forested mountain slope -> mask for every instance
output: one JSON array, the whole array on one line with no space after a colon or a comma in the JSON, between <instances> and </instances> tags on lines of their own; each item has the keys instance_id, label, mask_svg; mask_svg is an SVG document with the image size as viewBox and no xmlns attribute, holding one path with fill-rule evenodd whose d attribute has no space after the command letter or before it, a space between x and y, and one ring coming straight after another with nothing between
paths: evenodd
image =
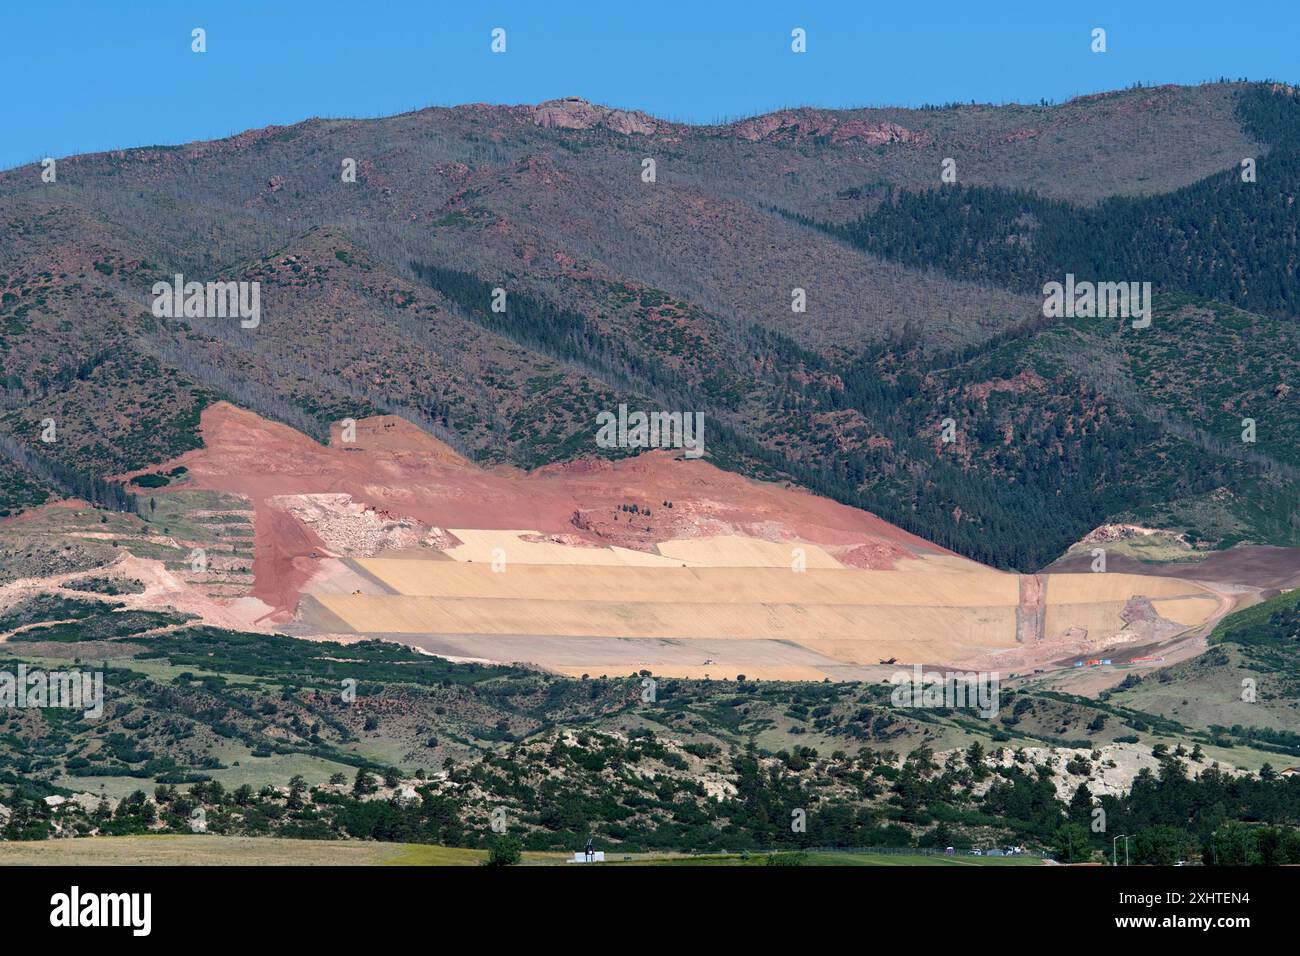
<instances>
[{"instance_id":1,"label":"forested mountain slope","mask_svg":"<svg viewBox=\"0 0 1300 956\"><path fill-rule=\"evenodd\" d=\"M595 445L595 415L620 403L705 413L709 456L725 467L796 483L866 509L935 542L1003 567L1039 568L1108 517L1148 510L1217 547L1240 541L1300 544L1296 513L1295 206L1300 103L1287 87L1222 82L1194 88L1137 89L1050 106L958 106L920 110L786 111L722 126L691 127L572 100L525 107L431 109L380 120L313 120L216 141L59 159L57 182L42 183L38 165L0 173L0 456L0 511L22 509L55 492L131 507L102 480L193 448L201 408L224 397L323 438L329 421L387 411L404 415L478 460L531 465L611 452ZM1087 320L1043 320L1041 285L1064 275L1153 282L1160 294L1152 327L1141 332ZM188 280L260 282L262 322L247 330L231 319L155 318L150 289L180 273ZM1240 181L1241 158L1257 159L1257 182ZM955 159L959 184L940 183L943 159ZM1241 442L1241 418L1257 421L1256 442ZM506 313L489 308L494 288L508 291ZM791 311L793 290L805 290L808 311ZM355 183L340 176L345 160L356 160ZM45 421L56 422L57 440L41 441ZM644 159L655 160L655 182L643 180Z\"/></svg>"}]
</instances>

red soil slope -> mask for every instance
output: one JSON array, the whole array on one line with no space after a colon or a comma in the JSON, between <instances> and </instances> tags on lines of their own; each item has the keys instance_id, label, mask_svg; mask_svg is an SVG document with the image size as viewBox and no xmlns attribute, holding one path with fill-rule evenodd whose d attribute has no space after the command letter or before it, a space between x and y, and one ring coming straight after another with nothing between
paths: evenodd
<instances>
[{"instance_id":1,"label":"red soil slope","mask_svg":"<svg viewBox=\"0 0 1300 956\"><path fill-rule=\"evenodd\" d=\"M739 534L776 541L801 540L825 546L845 563L881 569L914 555L950 553L867 513L794 488L748 480L702 461L679 460L674 452L656 451L617 462L587 460L550 466L528 473L511 468L481 469L403 419L387 416L357 422L355 443L343 444L337 429L328 448L296 431L224 402L205 410L200 423L204 446L167 464L187 466L195 487L249 496L255 509L255 596L280 612L291 611L324 546L310 530L266 499L285 494L345 493L372 508L441 528L532 529L580 543L650 549L657 542L679 538ZM649 517L621 512L621 504L651 509Z\"/></svg>"}]
</instances>

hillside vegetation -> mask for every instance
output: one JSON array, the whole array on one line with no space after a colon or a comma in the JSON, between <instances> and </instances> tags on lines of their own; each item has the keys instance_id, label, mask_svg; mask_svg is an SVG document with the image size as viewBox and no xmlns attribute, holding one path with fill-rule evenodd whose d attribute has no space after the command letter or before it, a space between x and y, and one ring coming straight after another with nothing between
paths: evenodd
<instances>
[{"instance_id":1,"label":"hillside vegetation","mask_svg":"<svg viewBox=\"0 0 1300 956\"><path fill-rule=\"evenodd\" d=\"M886 684L660 680L654 701L642 700L643 674L568 681L521 669L455 664L382 641L340 645L190 626L171 615L124 611L112 598L40 597L10 609L0 627L18 627L53 616L78 626L45 625L8 644L3 666L100 669L110 690L100 720L59 709L6 710L0 725L0 799L6 839L191 832L198 810L207 834L391 841L488 848L510 839L529 850L572 850L594 834L605 848L620 850L762 851L816 847L971 848L1021 844L1075 862L1105 850L1106 836L1091 829L1094 808L1104 809L1108 831L1136 836L1135 862L1297 862L1300 800L1270 764L1300 755L1300 739L1239 728L1198 728L1117 702L1008 688L992 721L966 709L897 708ZM1224 639L1277 652L1273 642L1295 643L1295 600L1229 619ZM1245 777L1216 768L1219 759L1256 772Z\"/></svg>"},{"instance_id":2,"label":"hillside vegetation","mask_svg":"<svg viewBox=\"0 0 1300 956\"><path fill-rule=\"evenodd\" d=\"M434 109L373 121L313 120L211 142L65 158L52 185L29 166L0 174L0 382L0 511L16 512L54 494L132 511L141 503L105 479L195 448L201 409L224 398L324 439L330 421L385 412L402 415L475 459L530 467L597 454L595 416L620 404L705 413L710 457L728 469L797 484L864 508L932 541L1000 567L1037 570L1103 521L1138 514L1173 524L1207 546L1297 543L1294 209L1300 103L1288 87L1225 82L1192 88L1135 89L1054 106L855 111L793 110L717 127L687 127L569 100L535 107ZM1151 280L1159 293L1154 326L1141 332L1094 321L1042 319L1041 284L1070 272L1082 278ZM150 289L180 273L188 279L261 282L262 323L153 316ZM959 185L938 182L942 159L958 160ZM1257 159L1256 183L1241 182L1240 158ZM357 182L340 180L342 158L358 159ZM657 181L640 181L642 157L657 159ZM1244 417L1256 421L1255 442L1242 442ZM795 289L807 294L807 312L791 311ZM491 310L494 289L507 293L505 313Z\"/></svg>"}]
</instances>

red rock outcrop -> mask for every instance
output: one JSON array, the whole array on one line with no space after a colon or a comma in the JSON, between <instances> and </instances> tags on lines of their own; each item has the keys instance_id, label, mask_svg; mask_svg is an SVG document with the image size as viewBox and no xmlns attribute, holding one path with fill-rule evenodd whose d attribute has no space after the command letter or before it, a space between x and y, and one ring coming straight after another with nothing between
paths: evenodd
<instances>
[{"instance_id":1,"label":"red rock outcrop","mask_svg":"<svg viewBox=\"0 0 1300 956\"><path fill-rule=\"evenodd\" d=\"M602 127L624 135L653 133L661 131L661 123L647 114L637 111L625 111L594 104L577 97L547 101L527 109L533 123L544 128L577 129L588 129Z\"/></svg>"}]
</instances>

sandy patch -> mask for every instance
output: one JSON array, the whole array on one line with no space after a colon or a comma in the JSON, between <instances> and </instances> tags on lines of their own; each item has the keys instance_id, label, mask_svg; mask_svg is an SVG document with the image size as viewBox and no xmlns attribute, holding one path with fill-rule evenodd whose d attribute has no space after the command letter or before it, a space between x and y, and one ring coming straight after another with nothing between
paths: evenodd
<instances>
[{"instance_id":1,"label":"sandy patch","mask_svg":"<svg viewBox=\"0 0 1300 956\"><path fill-rule=\"evenodd\" d=\"M794 566L797 557L801 556L804 567L810 569L840 569L845 567L818 545L798 541L778 542L733 535L666 541L658 544L658 553L685 563L728 568L777 568L789 570Z\"/></svg>"}]
</instances>

